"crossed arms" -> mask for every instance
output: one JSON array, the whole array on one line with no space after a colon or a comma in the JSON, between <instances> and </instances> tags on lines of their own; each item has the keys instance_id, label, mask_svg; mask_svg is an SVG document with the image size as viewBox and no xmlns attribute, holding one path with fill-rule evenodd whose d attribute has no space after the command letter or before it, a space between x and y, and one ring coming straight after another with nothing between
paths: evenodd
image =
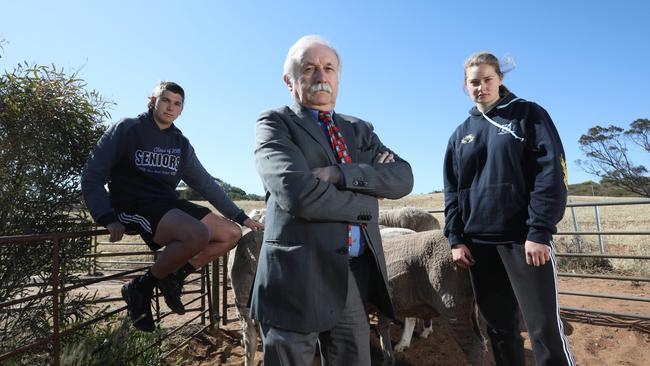
<instances>
[{"instance_id":1,"label":"crossed arms","mask_svg":"<svg viewBox=\"0 0 650 366\"><path fill-rule=\"evenodd\" d=\"M370 220L358 213L378 210L377 197L396 199L405 196L412 190L413 177L410 165L381 143L369 123L359 120L352 123L355 133L354 142L348 142L348 148L357 150L357 160L348 164L326 165L327 158L324 152L322 157L316 156L320 145L298 126L299 120L295 120L296 116L276 110L262 113L258 120L256 128L256 165L266 190L273 196L280 207L295 216L311 221L329 221L359 223L366 223ZM338 180L335 176L337 171L340 175Z\"/></svg>"}]
</instances>

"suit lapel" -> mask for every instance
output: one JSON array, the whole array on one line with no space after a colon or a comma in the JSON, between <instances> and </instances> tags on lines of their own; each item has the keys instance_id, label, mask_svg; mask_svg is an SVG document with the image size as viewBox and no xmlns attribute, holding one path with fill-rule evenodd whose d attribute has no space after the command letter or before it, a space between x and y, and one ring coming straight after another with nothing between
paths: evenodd
<instances>
[{"instance_id":1,"label":"suit lapel","mask_svg":"<svg viewBox=\"0 0 650 366\"><path fill-rule=\"evenodd\" d=\"M339 114L334 113L334 121L339 130L343 136L351 159L353 163L357 163L357 159L356 152L357 152L355 134L351 123L338 115Z\"/></svg>"},{"instance_id":2,"label":"suit lapel","mask_svg":"<svg viewBox=\"0 0 650 366\"><path fill-rule=\"evenodd\" d=\"M312 137L313 139L317 141L328 157L331 164L337 164L336 158L328 141L327 138L319 126L318 122L311 116L309 111L298 104L294 104L291 108L295 114L294 121Z\"/></svg>"}]
</instances>

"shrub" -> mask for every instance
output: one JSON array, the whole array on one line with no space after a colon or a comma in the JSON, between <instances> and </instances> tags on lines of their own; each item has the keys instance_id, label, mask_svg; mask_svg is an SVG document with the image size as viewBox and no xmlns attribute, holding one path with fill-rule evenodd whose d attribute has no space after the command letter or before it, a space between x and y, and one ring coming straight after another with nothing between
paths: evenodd
<instances>
[{"instance_id":1,"label":"shrub","mask_svg":"<svg viewBox=\"0 0 650 366\"><path fill-rule=\"evenodd\" d=\"M87 91L83 82L74 75L70 76L53 66L31 66L26 63L17 66L13 71L0 75L0 231L1 235L17 235L87 230L92 226L81 209L80 174L86 160L105 128L101 123L108 115L106 110L110 103L105 101L94 91ZM0 302L48 291L52 269L52 242L40 242L28 244L0 245ZM0 312L0 354L14 345L25 345L50 334L52 321L51 296L42 299L30 301ZM60 280L62 284L73 282L76 273L86 269L82 256L91 245L88 237L60 241ZM62 328L88 316L85 305L93 300L81 295L60 295Z\"/></svg>"}]
</instances>

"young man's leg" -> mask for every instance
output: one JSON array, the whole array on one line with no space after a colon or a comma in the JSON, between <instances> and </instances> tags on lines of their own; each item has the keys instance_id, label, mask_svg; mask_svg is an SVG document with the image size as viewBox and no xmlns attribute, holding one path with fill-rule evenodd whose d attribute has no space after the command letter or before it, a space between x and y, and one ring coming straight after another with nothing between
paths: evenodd
<instances>
[{"instance_id":1,"label":"young man's leg","mask_svg":"<svg viewBox=\"0 0 650 366\"><path fill-rule=\"evenodd\" d=\"M209 242L202 250L191 259L187 260L177 269L159 282L158 286L163 294L166 303L171 310L178 314L185 314L185 309L181 299L182 288L184 281L188 276L199 268L223 255L235 246L241 237L241 230L238 225L213 213L208 213L200 220L208 232ZM187 212L195 217L199 216L199 213L190 207Z\"/></svg>"},{"instance_id":2,"label":"young man's leg","mask_svg":"<svg viewBox=\"0 0 650 366\"><path fill-rule=\"evenodd\" d=\"M127 303L129 315L134 322L135 327L144 331L153 331L155 327L151 310L151 300L153 293L153 287L203 249L208 245L209 233L207 227L195 218L177 208L172 208L163 215L156 226L153 242L165 247L152 267L142 276L136 278L125 285L122 289L122 294ZM180 290L177 297L180 304ZM181 302L181 312L185 312Z\"/></svg>"},{"instance_id":3,"label":"young man's leg","mask_svg":"<svg viewBox=\"0 0 650 366\"><path fill-rule=\"evenodd\" d=\"M222 256L235 247L241 238L242 234L241 228L236 223L211 213L204 217L201 221L207 228L209 233L209 242L207 246L190 260L191 265L197 269L213 261Z\"/></svg>"},{"instance_id":4,"label":"young man's leg","mask_svg":"<svg viewBox=\"0 0 650 366\"><path fill-rule=\"evenodd\" d=\"M165 247L151 268L151 272L156 278L162 279L184 265L190 259L202 251L208 246L210 239L210 233L207 226L187 213L179 209L172 209L165 214L158 224L153 240L160 245Z\"/></svg>"}]
</instances>

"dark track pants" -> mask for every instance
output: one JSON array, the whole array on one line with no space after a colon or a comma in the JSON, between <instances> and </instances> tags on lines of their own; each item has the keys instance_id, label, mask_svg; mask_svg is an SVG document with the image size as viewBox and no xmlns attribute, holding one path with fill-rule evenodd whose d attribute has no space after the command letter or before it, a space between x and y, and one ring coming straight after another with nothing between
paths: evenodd
<instances>
[{"instance_id":1,"label":"dark track pants","mask_svg":"<svg viewBox=\"0 0 650 366\"><path fill-rule=\"evenodd\" d=\"M548 366L575 365L560 319L557 286L557 270L554 249L551 250L551 260L541 267L526 265L524 245L508 244L493 245L487 244L467 245L476 261L470 269L472 283L480 312L487 322L488 334L492 343L496 365L525 365L524 356L523 340L520 334L518 308L520 307L532 345L537 366Z\"/></svg>"}]
</instances>

